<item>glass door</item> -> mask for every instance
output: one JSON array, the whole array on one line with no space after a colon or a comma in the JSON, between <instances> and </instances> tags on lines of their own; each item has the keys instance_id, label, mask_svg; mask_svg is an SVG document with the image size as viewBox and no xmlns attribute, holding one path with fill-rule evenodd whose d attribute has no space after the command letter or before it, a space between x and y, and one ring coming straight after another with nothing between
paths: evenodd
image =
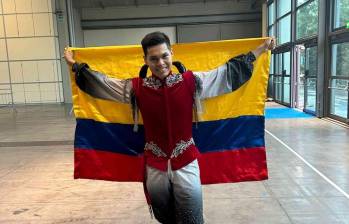
<instances>
[{"instance_id":1,"label":"glass door","mask_svg":"<svg viewBox=\"0 0 349 224\"><path fill-rule=\"evenodd\" d=\"M293 87L294 97L294 105L291 105L301 110L305 109L304 108L305 98L305 83L305 76L306 64L305 49L304 45L296 45L295 48L295 59L294 61L296 62L294 67L295 69L293 84L294 82L295 86Z\"/></svg>"},{"instance_id":2,"label":"glass door","mask_svg":"<svg viewBox=\"0 0 349 224\"><path fill-rule=\"evenodd\" d=\"M348 109L349 87L349 41L344 43L332 44L331 71L328 88L329 90L329 108L330 116L334 116L336 118L345 122L349 121Z\"/></svg>"},{"instance_id":3,"label":"glass door","mask_svg":"<svg viewBox=\"0 0 349 224\"><path fill-rule=\"evenodd\" d=\"M313 46L305 49L305 63L304 84L304 100L305 102L304 107L304 111L314 114L315 114L316 110L316 99L317 91L316 93L317 87L317 46Z\"/></svg>"},{"instance_id":4,"label":"glass door","mask_svg":"<svg viewBox=\"0 0 349 224\"><path fill-rule=\"evenodd\" d=\"M297 55L296 62L298 63L295 78L296 89L295 100L295 107L309 113L315 114L316 108L316 94L317 72L317 46L307 47L302 46L304 45L297 45L295 51Z\"/></svg>"},{"instance_id":5,"label":"glass door","mask_svg":"<svg viewBox=\"0 0 349 224\"><path fill-rule=\"evenodd\" d=\"M274 92L274 100L279 103L288 106L290 106L290 102L291 72L291 66L290 62L291 58L290 56L290 52L289 51L287 52L279 53L275 54L275 68L273 80Z\"/></svg>"}]
</instances>

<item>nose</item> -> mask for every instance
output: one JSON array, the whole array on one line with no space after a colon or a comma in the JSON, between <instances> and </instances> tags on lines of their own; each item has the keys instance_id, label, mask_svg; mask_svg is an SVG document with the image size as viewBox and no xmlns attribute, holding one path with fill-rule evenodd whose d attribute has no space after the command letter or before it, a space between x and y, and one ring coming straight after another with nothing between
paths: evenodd
<instances>
[{"instance_id":1,"label":"nose","mask_svg":"<svg viewBox=\"0 0 349 224\"><path fill-rule=\"evenodd\" d=\"M157 62L157 65L164 65L164 60L160 58Z\"/></svg>"}]
</instances>

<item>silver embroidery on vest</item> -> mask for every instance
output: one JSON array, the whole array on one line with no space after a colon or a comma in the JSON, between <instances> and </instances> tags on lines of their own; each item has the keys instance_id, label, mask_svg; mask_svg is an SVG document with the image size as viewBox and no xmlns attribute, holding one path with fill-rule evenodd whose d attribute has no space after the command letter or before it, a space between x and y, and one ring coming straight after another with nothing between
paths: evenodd
<instances>
[{"instance_id":1,"label":"silver embroidery on vest","mask_svg":"<svg viewBox=\"0 0 349 224\"><path fill-rule=\"evenodd\" d=\"M177 143L175 149L174 149L170 158L176 158L192 145L194 145L195 144L193 138L191 138L187 141L181 140L181 141ZM145 144L145 150L150 151L155 155L158 157L167 157L167 155L163 152L159 146L154 143L155 142L150 141Z\"/></svg>"},{"instance_id":2,"label":"silver embroidery on vest","mask_svg":"<svg viewBox=\"0 0 349 224\"><path fill-rule=\"evenodd\" d=\"M143 81L143 86L149 87L155 89L157 89L161 87L162 85L161 81L158 79L154 77L146 77L148 78L144 78Z\"/></svg>"},{"instance_id":3,"label":"silver embroidery on vest","mask_svg":"<svg viewBox=\"0 0 349 224\"><path fill-rule=\"evenodd\" d=\"M193 138L191 138L187 141L183 141L182 139L179 143L177 143L175 148L172 153L171 158L175 158L179 156L181 154L191 145L195 144Z\"/></svg>"},{"instance_id":4,"label":"silver embroidery on vest","mask_svg":"<svg viewBox=\"0 0 349 224\"><path fill-rule=\"evenodd\" d=\"M183 79L183 78L181 74L173 74L169 75L166 79L166 85L169 87L171 87L176 84L184 80Z\"/></svg>"},{"instance_id":5,"label":"silver embroidery on vest","mask_svg":"<svg viewBox=\"0 0 349 224\"><path fill-rule=\"evenodd\" d=\"M162 84L161 80L157 78L152 76L153 77L148 77L143 79L143 86L155 89L159 89L162 85ZM171 87L180 82L183 81L183 78L181 74L170 74L170 75L166 77L166 85L169 87Z\"/></svg>"},{"instance_id":6,"label":"silver embroidery on vest","mask_svg":"<svg viewBox=\"0 0 349 224\"><path fill-rule=\"evenodd\" d=\"M152 152L153 154L159 157L167 157L167 156L154 142L150 141L150 142L145 144L145 150L153 151Z\"/></svg>"}]
</instances>

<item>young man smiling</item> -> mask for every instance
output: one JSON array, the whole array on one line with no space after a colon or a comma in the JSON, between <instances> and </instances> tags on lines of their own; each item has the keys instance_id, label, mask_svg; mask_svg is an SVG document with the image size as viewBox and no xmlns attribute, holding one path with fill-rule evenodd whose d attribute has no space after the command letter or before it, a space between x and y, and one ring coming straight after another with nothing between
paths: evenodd
<instances>
[{"instance_id":1,"label":"young man smiling","mask_svg":"<svg viewBox=\"0 0 349 224\"><path fill-rule=\"evenodd\" d=\"M203 211L200 172L197 159L200 153L195 145L192 135L193 105L196 111L200 111L200 100L231 92L237 89L250 79L253 69L253 62L261 53L274 48L274 38L269 38L253 51L236 57L215 69L205 72L195 72L187 71L182 74L176 74L171 71L173 53L171 47L169 39L164 33L155 32L146 35L141 42L144 53L144 61L152 73L151 77L129 79L123 80L108 77L96 71L91 70L87 64L75 62L72 51L65 49L65 59L76 74L78 87L94 97L109 100L133 104L135 125L138 123L138 109L141 112L144 124L145 138L144 156L146 164L146 186L155 217L160 223L203 223Z\"/></svg>"}]
</instances>

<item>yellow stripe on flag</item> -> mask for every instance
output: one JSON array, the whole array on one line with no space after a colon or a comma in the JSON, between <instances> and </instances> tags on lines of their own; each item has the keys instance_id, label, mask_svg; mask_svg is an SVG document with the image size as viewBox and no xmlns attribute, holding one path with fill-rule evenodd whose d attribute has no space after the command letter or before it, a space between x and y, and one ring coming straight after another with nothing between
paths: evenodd
<instances>
[{"instance_id":1,"label":"yellow stripe on flag","mask_svg":"<svg viewBox=\"0 0 349 224\"><path fill-rule=\"evenodd\" d=\"M236 117L246 115L264 115L264 104L266 96L266 89L269 71L270 56L270 52L261 55L254 64L254 71L251 79L244 85L234 92L203 101L204 108L204 112L201 117L201 121L210 121ZM197 71L207 71L215 68L225 63L231 58L240 54L245 54L254 49L263 42L265 38L255 38L253 39L247 39L179 44L173 45L174 59L182 62L188 70ZM137 77L140 69L144 63L143 58L143 52L141 46L114 46L112 47L78 48L72 48L75 60L89 64L90 68L112 77L123 79L128 78ZM72 82L72 86L74 110L75 116L79 118L92 119L97 121L129 124L133 124L130 105L103 100L96 99L79 90L74 80L74 76L71 74Z\"/></svg>"}]
</instances>

